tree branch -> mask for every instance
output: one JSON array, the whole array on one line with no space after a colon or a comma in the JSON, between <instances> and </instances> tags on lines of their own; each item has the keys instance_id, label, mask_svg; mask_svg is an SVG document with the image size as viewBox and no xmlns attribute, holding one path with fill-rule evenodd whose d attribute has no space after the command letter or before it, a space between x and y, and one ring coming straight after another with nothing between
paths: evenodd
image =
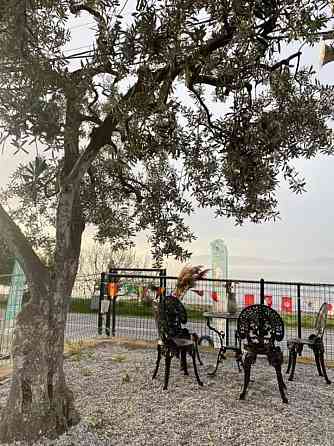
<instances>
[{"instance_id":1,"label":"tree branch","mask_svg":"<svg viewBox=\"0 0 334 446\"><path fill-rule=\"evenodd\" d=\"M83 176L98 153L100 149L106 145L111 143L111 138L112 134L116 129L118 121L111 112L107 116L100 126L93 129L91 133L91 138L89 143L85 150L81 154L77 160L71 171L63 181L63 185L74 183L78 184Z\"/></svg>"},{"instance_id":2,"label":"tree branch","mask_svg":"<svg viewBox=\"0 0 334 446\"><path fill-rule=\"evenodd\" d=\"M302 54L301 51L299 51L295 53L271 66L263 64L261 64L257 65L261 68L271 72L274 71L284 65L287 66L288 66L290 61L298 57L299 59Z\"/></svg>"},{"instance_id":3,"label":"tree branch","mask_svg":"<svg viewBox=\"0 0 334 446\"><path fill-rule=\"evenodd\" d=\"M299 59L302 53L299 51L295 53L277 63L270 67L270 71L274 71L278 68L284 65L288 66L290 61L295 58L298 57Z\"/></svg>"},{"instance_id":4,"label":"tree branch","mask_svg":"<svg viewBox=\"0 0 334 446\"><path fill-rule=\"evenodd\" d=\"M111 143L112 134L117 130L117 126L122 117L111 111L106 117L100 126L93 129L90 142L86 148L79 157L72 170L67 176L63 184L74 183L78 183L86 172L90 164L94 159L101 148L106 145ZM150 73L154 82L158 84L169 79L169 89L177 76L181 74L184 69L199 58L208 56L213 52L229 43L233 37L236 28L228 26L228 31L220 34L210 39L198 50L178 63L176 61L166 64L166 66ZM120 101L126 101L133 98L136 93L142 89L143 79L138 79L138 81L130 88ZM118 109L123 108L119 106Z\"/></svg>"},{"instance_id":5,"label":"tree branch","mask_svg":"<svg viewBox=\"0 0 334 446\"><path fill-rule=\"evenodd\" d=\"M202 56L206 57L216 50L223 47L230 42L233 37L236 30L236 28L234 27L229 27L227 34L226 32L225 32L218 35L213 38L209 39L198 51L198 53Z\"/></svg>"},{"instance_id":6,"label":"tree branch","mask_svg":"<svg viewBox=\"0 0 334 446\"><path fill-rule=\"evenodd\" d=\"M100 118L96 116L92 116L80 114L80 118L82 122L87 121L85 122L90 122L94 123L98 125L101 125L103 121Z\"/></svg>"},{"instance_id":7,"label":"tree branch","mask_svg":"<svg viewBox=\"0 0 334 446\"><path fill-rule=\"evenodd\" d=\"M112 63L111 65L110 61L106 61L106 62L95 66L87 67L80 68L72 72L71 73L72 76L80 76L93 77L100 74L109 74L115 76L116 80L118 79L119 73L115 70L112 67Z\"/></svg>"},{"instance_id":8,"label":"tree branch","mask_svg":"<svg viewBox=\"0 0 334 446\"><path fill-rule=\"evenodd\" d=\"M221 86L222 86L222 80L218 78L212 77L214 76L203 75L199 75L193 80L192 84L194 85L199 84L204 84L216 87Z\"/></svg>"},{"instance_id":9,"label":"tree branch","mask_svg":"<svg viewBox=\"0 0 334 446\"><path fill-rule=\"evenodd\" d=\"M50 278L48 271L34 251L24 235L8 214L0 203L0 235L8 247L20 264L28 280L30 286L35 288L39 295L47 295L47 290Z\"/></svg>"},{"instance_id":10,"label":"tree branch","mask_svg":"<svg viewBox=\"0 0 334 446\"><path fill-rule=\"evenodd\" d=\"M99 12L87 5L81 4L73 4L73 2L71 2L69 9L72 14L76 14L81 11L85 11L94 16L97 20L101 22L102 20L104 23L104 19L103 17Z\"/></svg>"}]
</instances>

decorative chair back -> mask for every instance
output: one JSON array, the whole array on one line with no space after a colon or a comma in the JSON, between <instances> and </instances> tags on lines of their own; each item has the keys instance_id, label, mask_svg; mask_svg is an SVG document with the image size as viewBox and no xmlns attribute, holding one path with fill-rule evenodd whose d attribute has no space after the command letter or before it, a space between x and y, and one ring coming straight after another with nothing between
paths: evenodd
<instances>
[{"instance_id":1,"label":"decorative chair back","mask_svg":"<svg viewBox=\"0 0 334 446\"><path fill-rule=\"evenodd\" d=\"M240 314L237 323L237 328L238 334L241 339L247 339L248 345L255 345L260 348L269 345L274 345L275 341L281 341L284 337L284 324L282 319L276 311L266 305L256 304L246 307Z\"/></svg>"},{"instance_id":2,"label":"decorative chair back","mask_svg":"<svg viewBox=\"0 0 334 446\"><path fill-rule=\"evenodd\" d=\"M324 333L326 326L327 323L328 309L327 303L323 303L320 308L317 315L314 328L315 330L315 335L318 337L323 338Z\"/></svg>"},{"instance_id":3,"label":"decorative chair back","mask_svg":"<svg viewBox=\"0 0 334 446\"><path fill-rule=\"evenodd\" d=\"M156 320L159 336L162 341L166 342L169 337L177 336L177 334L181 332L182 328L182 324L187 324L187 315L186 310L182 303L178 298L172 296L166 295L168 296L161 296L160 299L157 312L155 311L156 316Z\"/></svg>"}]
</instances>

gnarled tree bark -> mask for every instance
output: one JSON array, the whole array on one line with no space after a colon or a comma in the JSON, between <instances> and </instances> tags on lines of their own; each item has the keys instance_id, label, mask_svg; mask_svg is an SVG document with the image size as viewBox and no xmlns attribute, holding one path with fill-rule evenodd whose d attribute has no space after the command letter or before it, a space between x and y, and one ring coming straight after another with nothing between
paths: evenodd
<instances>
[{"instance_id":1,"label":"gnarled tree bark","mask_svg":"<svg viewBox=\"0 0 334 446\"><path fill-rule=\"evenodd\" d=\"M59 242L56 267L53 278L42 265L37 269L38 262L31 264L26 259L25 270L39 269L42 277L30 272L30 277L35 282L29 282L30 300L25 304L17 317L12 350L13 366L13 374L9 397L3 411L0 429L0 442L6 442L16 440L33 441L43 435L54 437L63 432L71 425L77 422L79 418L74 406L73 396L66 384L63 367L64 332L69 301L77 269L82 232L84 227L80 218L80 204L78 192L68 187L68 192L62 192L58 208L58 223L61 227L61 238ZM20 243L16 238L16 251L20 251ZM12 230L18 229L12 221ZM0 228L2 224L0 211ZM30 255L34 257L33 250Z\"/></svg>"},{"instance_id":2,"label":"gnarled tree bark","mask_svg":"<svg viewBox=\"0 0 334 446\"><path fill-rule=\"evenodd\" d=\"M79 156L79 132L80 122L74 102L69 97L64 148L65 154L57 209L55 267L52 274L47 270L32 249L22 233L0 205L0 232L19 261L27 276L30 294L30 298L17 317L12 349L13 373L9 397L3 411L0 427L0 442L19 440L29 443L43 436L54 438L80 419L75 409L73 395L66 383L63 367L64 333L70 298L78 267L82 234L84 229L84 221L81 207L79 186L81 181L78 176L70 183L67 178Z\"/></svg>"}]
</instances>

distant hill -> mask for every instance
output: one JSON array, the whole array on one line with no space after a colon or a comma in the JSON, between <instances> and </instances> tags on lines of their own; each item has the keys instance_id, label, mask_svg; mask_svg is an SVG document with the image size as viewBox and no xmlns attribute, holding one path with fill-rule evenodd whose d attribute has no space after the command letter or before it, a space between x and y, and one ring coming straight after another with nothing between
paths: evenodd
<instances>
[{"instance_id":1,"label":"distant hill","mask_svg":"<svg viewBox=\"0 0 334 446\"><path fill-rule=\"evenodd\" d=\"M282 261L275 259L269 259L256 257L246 256L230 256L229 261L230 265L245 265L250 266L255 265L253 266L267 265L269 264L273 266L280 265L280 266L287 265L291 264L291 262ZM206 265L210 265L210 257L207 253L206 255L193 255L190 261L193 263L203 264Z\"/></svg>"},{"instance_id":2,"label":"distant hill","mask_svg":"<svg viewBox=\"0 0 334 446\"><path fill-rule=\"evenodd\" d=\"M282 260L249 256L231 256L229 259L229 278L239 280L259 280L261 277L268 281L278 281L316 283L334 283L334 257L318 257L308 259ZM190 259L189 263L196 264L202 264L210 268L210 256L207 254L203 255L195 255ZM177 274L182 265L174 263L169 265L168 270L173 274Z\"/></svg>"},{"instance_id":3,"label":"distant hill","mask_svg":"<svg viewBox=\"0 0 334 446\"><path fill-rule=\"evenodd\" d=\"M301 259L289 260L285 261L276 259L247 256L230 256L229 261L230 265L242 266L256 266L260 267L262 265L269 266L298 266L300 267L309 265L316 266L329 266L334 265L334 257L321 257L305 259L306 258ZM206 255L196 255L192 256L190 261L193 263L197 263L206 265L210 265L210 257L207 253Z\"/></svg>"}]
</instances>

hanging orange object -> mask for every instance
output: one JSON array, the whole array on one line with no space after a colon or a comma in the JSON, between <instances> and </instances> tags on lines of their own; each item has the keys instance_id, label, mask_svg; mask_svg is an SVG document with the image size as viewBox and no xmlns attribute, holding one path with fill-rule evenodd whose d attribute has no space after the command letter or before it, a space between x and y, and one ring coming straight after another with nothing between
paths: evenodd
<instances>
[{"instance_id":1,"label":"hanging orange object","mask_svg":"<svg viewBox=\"0 0 334 446\"><path fill-rule=\"evenodd\" d=\"M160 287L156 289L156 296L159 296L163 294L164 290L164 288Z\"/></svg>"},{"instance_id":2,"label":"hanging orange object","mask_svg":"<svg viewBox=\"0 0 334 446\"><path fill-rule=\"evenodd\" d=\"M112 282L111 282L107 284L107 293L109 297L114 298L116 297L119 289L119 287L118 283Z\"/></svg>"}]
</instances>

